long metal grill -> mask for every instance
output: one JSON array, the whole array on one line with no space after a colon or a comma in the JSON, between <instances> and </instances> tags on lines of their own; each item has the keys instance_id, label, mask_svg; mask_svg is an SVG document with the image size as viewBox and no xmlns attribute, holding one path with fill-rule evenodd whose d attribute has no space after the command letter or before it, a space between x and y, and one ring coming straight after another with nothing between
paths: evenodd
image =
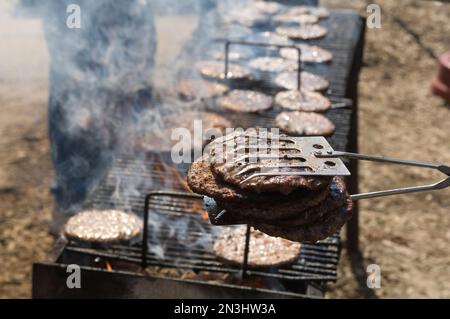
<instances>
[{"instance_id":1,"label":"long metal grill","mask_svg":"<svg viewBox=\"0 0 450 319\"><path fill-rule=\"evenodd\" d=\"M231 274L236 274L241 271L240 267L223 264L215 256L212 248L214 240L222 228L209 225L199 199L182 199L171 196L155 196L150 202L146 264L151 266ZM149 153L139 157L127 155L119 156L111 169L85 207L104 209L114 208L134 212L140 216L143 212L145 197L150 191L167 189L187 191L185 184L185 175L189 165L173 165L166 154ZM304 63L304 70L323 76L331 81L327 94L333 102L333 108L325 114L336 126L336 131L328 140L334 149L347 150L353 105L347 98L349 74L353 59L353 51L359 38L359 21L352 21L357 17L341 13L335 13L323 21L329 32L325 39L307 42L333 52L333 61L326 65ZM337 235L315 244L302 244L299 260L288 266L269 269L249 269L247 273L251 275L288 281L312 281L321 283L336 280L337 265L339 260L340 240ZM131 245L116 245L109 247L86 248L71 242L65 249L69 252L96 257L98 256L137 265L142 265L142 243ZM276 108L262 114L243 114L223 111L210 104L208 110L219 113L229 119L235 127L274 127L274 117L281 111ZM342 32L342 30L353 30L354 32Z\"/></svg>"}]
</instances>

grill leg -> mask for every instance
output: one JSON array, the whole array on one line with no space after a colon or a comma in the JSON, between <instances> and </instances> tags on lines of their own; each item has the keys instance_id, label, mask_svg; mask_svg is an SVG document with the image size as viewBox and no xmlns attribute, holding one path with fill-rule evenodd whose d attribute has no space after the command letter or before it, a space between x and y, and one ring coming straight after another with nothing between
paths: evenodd
<instances>
[{"instance_id":1,"label":"grill leg","mask_svg":"<svg viewBox=\"0 0 450 319\"><path fill-rule=\"evenodd\" d=\"M319 298L323 298L325 294L324 292L324 288L323 287L319 288L317 285L312 284L308 284L306 290L306 294L309 296L317 297Z\"/></svg>"},{"instance_id":2,"label":"grill leg","mask_svg":"<svg viewBox=\"0 0 450 319\"><path fill-rule=\"evenodd\" d=\"M358 153L358 84L359 74L363 60L363 56L365 33L365 28L366 22L364 18L361 19L360 35L354 51L353 64L350 72L346 96L353 100L353 109L351 123L351 127L349 135L349 143L348 147L351 152ZM358 203L354 202L353 216L346 225L347 248L350 253L359 251L359 216ZM357 160L350 160L349 167L353 175L347 180L348 184L348 188L351 194L358 194L358 164Z\"/></svg>"},{"instance_id":3,"label":"grill leg","mask_svg":"<svg viewBox=\"0 0 450 319\"><path fill-rule=\"evenodd\" d=\"M358 210L357 203L354 203L354 209L352 218L347 222L346 227L346 240L347 244L346 246L348 251L351 252L358 252L359 250L359 214Z\"/></svg>"},{"instance_id":4,"label":"grill leg","mask_svg":"<svg viewBox=\"0 0 450 319\"><path fill-rule=\"evenodd\" d=\"M241 278L244 279L247 277L248 263L249 246L251 231L250 232L251 227L248 225L247 224L246 229L245 244L244 249L243 264L241 274Z\"/></svg>"}]
</instances>

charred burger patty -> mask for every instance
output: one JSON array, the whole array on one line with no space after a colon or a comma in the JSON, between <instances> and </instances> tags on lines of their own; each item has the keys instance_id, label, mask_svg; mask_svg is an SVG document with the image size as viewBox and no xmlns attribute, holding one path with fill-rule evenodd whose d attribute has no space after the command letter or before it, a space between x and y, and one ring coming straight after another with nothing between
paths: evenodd
<instances>
[{"instance_id":1,"label":"charred burger patty","mask_svg":"<svg viewBox=\"0 0 450 319\"><path fill-rule=\"evenodd\" d=\"M188 174L188 185L195 192L206 196L205 201L210 217L214 219L218 216L217 212L226 212L225 217L221 217L223 224L245 223L271 236L282 237L289 240L304 242L312 242L326 238L337 232L350 217L352 204L344 183L342 179L337 177L301 176L290 175L260 176L247 180L248 176L255 172L252 167L253 163L231 156L237 153L243 143L249 152L252 148L248 135L240 133L233 133L211 142L206 149L207 153L203 158L193 163ZM271 169L277 165L294 163L294 152L282 153L274 158L270 157L258 156L266 154L267 148L257 149L252 154L262 158L258 161L258 168ZM232 144L218 155L219 147L231 140ZM269 142L269 149L274 146Z\"/></svg>"}]
</instances>

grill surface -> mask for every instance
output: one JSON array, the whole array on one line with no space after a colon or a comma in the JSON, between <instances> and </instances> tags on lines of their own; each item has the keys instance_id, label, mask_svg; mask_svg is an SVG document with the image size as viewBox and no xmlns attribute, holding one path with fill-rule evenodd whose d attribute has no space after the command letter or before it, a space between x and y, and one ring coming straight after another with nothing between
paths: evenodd
<instances>
[{"instance_id":1,"label":"grill surface","mask_svg":"<svg viewBox=\"0 0 450 319\"><path fill-rule=\"evenodd\" d=\"M211 225L201 214L204 210L194 209L202 207L202 202L198 199L175 199L171 196L156 196L151 199L150 203L148 252L146 261L148 265L186 269L201 271L232 273L240 273L240 267L227 265L218 261L212 251L214 240L222 229ZM289 280L311 280L332 281L336 280L336 269L339 258L339 238L335 236L314 244L302 244L300 258L293 264L285 267L253 270L248 270L247 274ZM66 249L93 255L119 259L137 263L141 263L141 245L125 246L117 245L103 250L79 247L74 243Z\"/></svg>"},{"instance_id":2,"label":"grill surface","mask_svg":"<svg viewBox=\"0 0 450 319\"><path fill-rule=\"evenodd\" d=\"M167 196L156 196L150 200L148 251L146 261L146 265L178 268L199 271L208 271L228 273L239 273L241 268L224 264L217 260L212 251L214 240L221 229L210 224L201 214L202 206L200 199L184 199ZM189 164L173 165L168 154L149 153L137 158L124 155L119 157L87 205L91 207L102 209L114 208L131 211L142 215L146 194L153 190L171 189L187 191L184 181ZM329 34L323 41L311 41L332 52L334 57L330 64L304 64L305 70L324 76L330 80L330 88L327 92L335 107L325 114L336 126L336 132L327 140L335 150L347 150L352 111L352 103L344 98L347 87L347 79L353 56L349 52L357 40L347 33L343 38L342 32L336 32L333 26L344 23L346 14L334 14L324 22L329 29ZM253 269L248 270L247 274L288 280L315 281L335 281L337 265L339 260L340 239L337 235L315 244L302 244L300 258L292 265L278 268L257 270ZM245 114L221 110L215 107L213 103L208 103L208 109L218 113L230 120L235 127L247 128L252 127L275 127L274 119L281 110L276 107L267 112L256 114ZM100 249L84 248L73 243L65 249L94 256L102 256L134 263L141 263L141 244L130 246L117 246Z\"/></svg>"},{"instance_id":3,"label":"grill surface","mask_svg":"<svg viewBox=\"0 0 450 319\"><path fill-rule=\"evenodd\" d=\"M238 274L241 268L224 264L217 260L212 251L213 242L221 228L210 225L199 208L201 203L199 199L181 199L168 196L157 196L150 200L148 252L146 260L147 265L189 270L231 274ZM98 208L103 209L114 208L134 212L139 215L143 214L145 197L150 191L168 189L186 191L185 177L189 164L172 165L167 154L148 153L137 156L125 154L119 156L84 208ZM324 65L304 64L304 70L324 76L330 80L330 88L327 93L333 103L340 106L325 113L336 126L336 131L328 140L335 150L348 150L351 129L353 107L345 97L352 98L348 94L353 80L351 72L356 47L361 36L361 20L354 12L334 11L328 19L323 20L321 24L327 27L329 32L326 38L308 42L308 44L317 45L332 52L334 57L331 63ZM257 270L249 269L247 274L265 278L281 279L291 291L301 291L294 288L304 284L311 289L311 283L323 296L324 282L336 280L337 265L339 260L340 241L337 235L315 244L302 244L300 257L294 264L285 267ZM86 261L86 266L105 268L96 262L99 256L102 261L110 260L121 269L137 272L142 261L141 256L142 243L131 245L117 245L109 247L86 247L70 241L64 248L58 262L63 264ZM217 111L232 121L234 127L274 127L274 117L280 110L274 109L266 113L256 115ZM50 280L52 272L58 270L58 266L50 266L43 271L41 276L34 276L33 295L39 290L39 282L50 283L55 286L49 295L71 295L72 290L68 290L65 285L65 271L61 272L61 283ZM95 285L84 293L96 293L96 289L103 285ZM99 278L108 272L101 272L94 275ZM194 35L192 43L198 42L199 38ZM271 290L281 291L278 287L270 287ZM121 274L114 274L117 280ZM122 295L118 291L113 296ZM310 294L307 289L302 292ZM158 296L162 293L154 292Z\"/></svg>"}]
</instances>

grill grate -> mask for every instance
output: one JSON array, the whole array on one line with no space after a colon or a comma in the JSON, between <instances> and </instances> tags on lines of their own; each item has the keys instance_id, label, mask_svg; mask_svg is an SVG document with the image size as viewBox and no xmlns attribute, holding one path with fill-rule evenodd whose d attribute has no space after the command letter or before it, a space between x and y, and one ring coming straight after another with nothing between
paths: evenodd
<instances>
[{"instance_id":1,"label":"grill grate","mask_svg":"<svg viewBox=\"0 0 450 319\"><path fill-rule=\"evenodd\" d=\"M144 265L231 274L241 273L241 268L221 263L214 255L212 247L221 227L211 226L200 206L202 202L197 198L179 198L167 195L160 195L151 198L149 202L149 214L147 252ZM144 209L145 197L150 191L165 189L187 191L184 181L189 164L174 165L168 158L168 154L147 153L143 156L122 155L118 157L107 175L86 204L86 208L108 209L113 208L132 211L141 216ZM335 106L325 114L336 126L336 131L328 140L333 149L347 150L353 106L346 96L349 72L353 59L353 50L360 35L357 17L337 12L324 21L330 33L325 39L307 42L311 44L316 44L332 52L334 57L330 64L304 64L304 70L321 75L330 80L330 87L327 93ZM247 269L247 275L259 276L293 282L315 282L336 281L340 249L340 237L336 235L315 244L303 244L299 258L296 262L288 266L269 269ZM143 263L142 256L143 243L96 248L87 248L72 242L66 246L65 250L95 257L99 256L139 265ZM277 108L260 114L244 114L217 110L212 103L207 107L232 121L234 127L275 127L274 118L281 111ZM342 28L353 32L341 32Z\"/></svg>"},{"instance_id":2,"label":"grill grate","mask_svg":"<svg viewBox=\"0 0 450 319\"><path fill-rule=\"evenodd\" d=\"M33 297L77 297L117 298L142 296L147 297L220 297L227 296L260 297L268 294L256 294L259 289L243 289L247 283L239 281L229 284L221 279L217 282L203 277L192 280L188 277L178 276L176 282L168 279L172 270L185 269L186 273L206 271L226 277L240 272L241 268L222 264L212 253L212 244L221 228L209 224L199 210L199 199L182 199L169 196L156 196L149 202L148 252L145 262L149 267L141 271L143 242L106 246L86 246L72 241L65 245L55 264L35 264L33 275ZM333 61L327 64L303 63L304 70L323 76L330 81L330 87L326 92L335 107L326 114L336 126L336 131L328 140L334 149L347 151L350 128L355 133L356 126L351 127L354 106L347 98L354 98L357 75L353 68L360 65L360 45L358 41L362 40L361 27L365 25L356 13L333 10L330 17L320 22L330 31L324 39L308 41L310 45L318 45L334 54ZM173 166L167 154L139 153L138 155L122 154L117 156L111 168L82 208L117 209L128 211L141 215L144 209L146 195L153 190L168 189L186 191L184 179L189 165L183 164ZM303 244L299 259L290 266L263 270L248 269L247 274L252 275L251 280L269 282L262 287L273 293L285 293L289 296L323 296L326 281L335 281L340 248L340 239L337 235L315 244ZM274 118L279 111L275 108L266 113L256 115L217 111L225 116L237 127L274 127ZM84 275L89 277L82 289L69 289L66 284L66 264L82 264ZM183 55L199 57L192 53L205 38L201 26L183 50ZM153 276L150 272L159 267L170 271ZM159 220L166 220L165 226L155 229L155 223ZM240 289L228 289L233 285ZM259 31L270 30L269 26ZM106 267L110 261L111 270Z\"/></svg>"},{"instance_id":3,"label":"grill grate","mask_svg":"<svg viewBox=\"0 0 450 319\"><path fill-rule=\"evenodd\" d=\"M231 274L240 274L241 267L224 264L215 257L212 247L215 239L222 229L211 225L202 215L203 209L199 210L202 204L201 198L182 199L166 195L159 195L151 198L149 205L148 250L145 263L150 266L170 267L198 271L219 272ZM337 235L314 244L302 244L300 255L296 262L291 265L277 268L255 269L247 269L247 275L261 276L286 280L333 281L337 279L336 269L339 259L340 241ZM133 246L117 245L101 249L85 248L72 242L66 249L91 255L112 258L140 264L142 260L142 246L138 244ZM104 197L97 197L97 200L103 203Z\"/></svg>"}]
</instances>

